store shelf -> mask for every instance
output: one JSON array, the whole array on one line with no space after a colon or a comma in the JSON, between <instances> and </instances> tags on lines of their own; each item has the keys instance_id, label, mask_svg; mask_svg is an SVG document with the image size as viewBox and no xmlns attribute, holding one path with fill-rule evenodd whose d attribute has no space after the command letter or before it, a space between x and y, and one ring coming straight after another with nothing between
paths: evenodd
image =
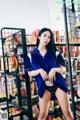
<instances>
[{"instance_id":1,"label":"store shelf","mask_svg":"<svg viewBox=\"0 0 80 120\"><path fill-rule=\"evenodd\" d=\"M0 73L4 73L4 71L0 71Z\"/></svg>"},{"instance_id":2,"label":"store shelf","mask_svg":"<svg viewBox=\"0 0 80 120\"><path fill-rule=\"evenodd\" d=\"M80 87L80 84L76 85L73 85L74 88L76 88ZM69 91L70 90L70 86L68 86Z\"/></svg>"},{"instance_id":3,"label":"store shelf","mask_svg":"<svg viewBox=\"0 0 80 120\"><path fill-rule=\"evenodd\" d=\"M72 42L74 43L69 43L70 46L80 46L80 43L76 43ZM57 47L58 46L66 46L66 43L55 43Z\"/></svg>"},{"instance_id":4,"label":"store shelf","mask_svg":"<svg viewBox=\"0 0 80 120\"><path fill-rule=\"evenodd\" d=\"M78 99L77 100L76 98L75 103L79 102L80 104L80 98ZM72 101L70 101L70 104L72 104Z\"/></svg>"},{"instance_id":5,"label":"store shelf","mask_svg":"<svg viewBox=\"0 0 80 120\"><path fill-rule=\"evenodd\" d=\"M27 44L27 48L29 46L35 47L37 45L35 44Z\"/></svg>"},{"instance_id":6,"label":"store shelf","mask_svg":"<svg viewBox=\"0 0 80 120\"><path fill-rule=\"evenodd\" d=\"M70 42L69 45L74 46L80 46L80 43L79 42L77 43L73 41L74 42ZM54 43L58 46L65 46L66 44L66 42L59 42L61 43L57 42L59 43ZM36 46L36 44L27 44L27 46Z\"/></svg>"},{"instance_id":7,"label":"store shelf","mask_svg":"<svg viewBox=\"0 0 80 120\"><path fill-rule=\"evenodd\" d=\"M5 101L6 102L1 102L0 105L0 109L4 110L7 109L7 102ZM9 108L13 107L12 103L11 105L10 103L9 105L8 109Z\"/></svg>"},{"instance_id":8,"label":"store shelf","mask_svg":"<svg viewBox=\"0 0 80 120\"><path fill-rule=\"evenodd\" d=\"M75 70L77 71L72 71L73 76L74 75L78 73L80 73L80 70ZM69 75L69 72L66 72L66 75Z\"/></svg>"},{"instance_id":9,"label":"store shelf","mask_svg":"<svg viewBox=\"0 0 80 120\"><path fill-rule=\"evenodd\" d=\"M76 60L80 57L78 56L76 57L72 57L70 58L71 60L76 59ZM66 56L64 59L68 60L68 58Z\"/></svg>"}]
</instances>

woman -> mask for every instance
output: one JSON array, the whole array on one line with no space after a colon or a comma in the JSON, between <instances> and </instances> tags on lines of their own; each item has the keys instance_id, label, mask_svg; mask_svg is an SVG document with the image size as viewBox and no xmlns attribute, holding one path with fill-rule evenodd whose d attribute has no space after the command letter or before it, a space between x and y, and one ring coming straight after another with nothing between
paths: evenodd
<instances>
[{"instance_id":1,"label":"woman","mask_svg":"<svg viewBox=\"0 0 80 120\"><path fill-rule=\"evenodd\" d=\"M35 77L36 83L37 83L39 99L39 103L40 113L38 119L39 120L46 120L48 113L49 104L51 99L53 99L53 100L57 98L57 99L62 110L64 115L65 115L66 119L67 120L73 120L70 108L69 100L67 92L68 92L67 86L65 81L62 75L61 74L66 72L66 67L65 62L63 58L59 52L57 56L56 54L57 52L53 39L53 35L52 31L48 28L44 28L42 29L41 29L38 35L37 40L37 48L34 49L31 53L31 63L30 65L30 60L28 56L27 58L26 65L28 72L29 76Z\"/></svg>"}]
</instances>

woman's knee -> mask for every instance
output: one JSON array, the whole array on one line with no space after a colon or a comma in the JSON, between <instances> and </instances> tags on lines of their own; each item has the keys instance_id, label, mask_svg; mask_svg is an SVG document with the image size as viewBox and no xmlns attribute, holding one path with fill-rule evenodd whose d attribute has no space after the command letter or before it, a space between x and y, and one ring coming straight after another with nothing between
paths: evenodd
<instances>
[{"instance_id":1,"label":"woman's knee","mask_svg":"<svg viewBox=\"0 0 80 120\"><path fill-rule=\"evenodd\" d=\"M63 110L63 114L68 117L69 116L71 116L71 112L70 109L66 109L68 110Z\"/></svg>"}]
</instances>

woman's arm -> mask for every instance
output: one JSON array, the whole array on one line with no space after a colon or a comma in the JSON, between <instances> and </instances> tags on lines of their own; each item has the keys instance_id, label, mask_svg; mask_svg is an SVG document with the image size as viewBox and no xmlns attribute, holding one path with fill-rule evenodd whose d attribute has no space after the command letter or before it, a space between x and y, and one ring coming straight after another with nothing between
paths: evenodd
<instances>
[{"instance_id":1,"label":"woman's arm","mask_svg":"<svg viewBox=\"0 0 80 120\"><path fill-rule=\"evenodd\" d=\"M47 80L48 79L48 75L47 75L46 71L44 71L41 67L40 69L29 71L28 70L28 74L30 77L34 77L38 75L39 74L40 74L43 80Z\"/></svg>"},{"instance_id":2,"label":"woman's arm","mask_svg":"<svg viewBox=\"0 0 80 120\"><path fill-rule=\"evenodd\" d=\"M56 72L59 73L64 74L62 73L66 73L66 64L61 54L59 53L56 57L56 61L54 60L53 62L53 59L50 63L51 67L52 67L48 75L49 76L49 80L51 80L52 81L54 77L54 81L56 78Z\"/></svg>"},{"instance_id":3,"label":"woman's arm","mask_svg":"<svg viewBox=\"0 0 80 120\"><path fill-rule=\"evenodd\" d=\"M35 69L37 68L33 68L36 67L32 65L31 58L31 54L28 54L26 58L26 72L27 70L28 74L30 77L34 77L38 75L39 73L40 75L40 68Z\"/></svg>"},{"instance_id":4,"label":"woman's arm","mask_svg":"<svg viewBox=\"0 0 80 120\"><path fill-rule=\"evenodd\" d=\"M66 67L62 66L55 68L53 68L51 69L48 75L49 80L52 81L53 81L53 78L55 81L56 77L56 72L57 72L62 74L66 72Z\"/></svg>"},{"instance_id":5,"label":"woman's arm","mask_svg":"<svg viewBox=\"0 0 80 120\"><path fill-rule=\"evenodd\" d=\"M66 73L66 67L61 65L59 66L61 67L53 68L52 68L54 71L62 74Z\"/></svg>"},{"instance_id":6,"label":"woman's arm","mask_svg":"<svg viewBox=\"0 0 80 120\"><path fill-rule=\"evenodd\" d=\"M32 77L34 77L40 74L43 80L47 80L48 78L47 72L45 71L41 68L40 67L39 65L35 64L33 64L31 59L31 55L29 54L26 59L26 71L27 71L29 76Z\"/></svg>"},{"instance_id":7,"label":"woman's arm","mask_svg":"<svg viewBox=\"0 0 80 120\"><path fill-rule=\"evenodd\" d=\"M28 71L28 75L31 77L34 77L38 75L39 73L40 75L40 70L42 69L40 69L36 70Z\"/></svg>"}]
</instances>

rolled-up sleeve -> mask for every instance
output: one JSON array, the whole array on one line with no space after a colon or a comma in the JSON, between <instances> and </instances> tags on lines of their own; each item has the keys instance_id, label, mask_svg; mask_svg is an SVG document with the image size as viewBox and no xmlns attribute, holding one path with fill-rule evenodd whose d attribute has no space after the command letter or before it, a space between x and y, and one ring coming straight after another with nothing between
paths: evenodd
<instances>
[{"instance_id":1,"label":"rolled-up sleeve","mask_svg":"<svg viewBox=\"0 0 80 120\"><path fill-rule=\"evenodd\" d=\"M40 66L36 63L34 59L30 58L31 57L27 55L25 68L27 72L30 71L40 69Z\"/></svg>"},{"instance_id":2,"label":"rolled-up sleeve","mask_svg":"<svg viewBox=\"0 0 80 120\"><path fill-rule=\"evenodd\" d=\"M61 65L67 67L67 65L61 53L59 53L56 57L57 65L60 66Z\"/></svg>"},{"instance_id":3,"label":"rolled-up sleeve","mask_svg":"<svg viewBox=\"0 0 80 120\"><path fill-rule=\"evenodd\" d=\"M27 54L26 60L25 69L27 72L33 70L32 64L31 64L30 59Z\"/></svg>"}]
</instances>

